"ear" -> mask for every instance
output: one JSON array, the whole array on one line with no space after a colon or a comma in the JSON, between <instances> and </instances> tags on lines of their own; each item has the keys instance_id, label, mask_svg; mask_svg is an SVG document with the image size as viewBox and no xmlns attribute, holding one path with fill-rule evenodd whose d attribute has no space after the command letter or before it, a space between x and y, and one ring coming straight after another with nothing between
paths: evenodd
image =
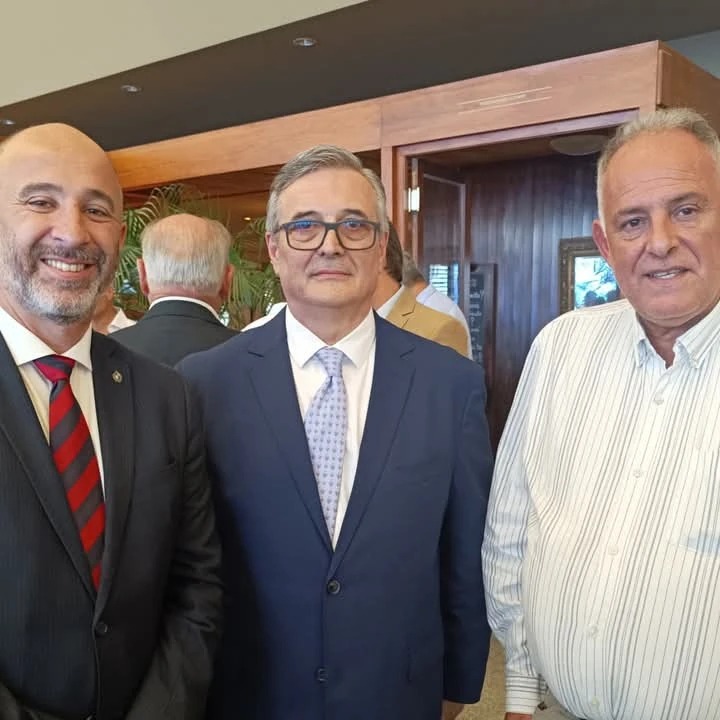
<instances>
[{"instance_id":1,"label":"ear","mask_svg":"<svg viewBox=\"0 0 720 720\"><path fill-rule=\"evenodd\" d=\"M118 252L122 249L125 243L127 235L127 223L122 223L120 230L120 234L118 248Z\"/></svg>"},{"instance_id":2,"label":"ear","mask_svg":"<svg viewBox=\"0 0 720 720\"><path fill-rule=\"evenodd\" d=\"M276 238L278 234L276 233L267 232L265 236L267 249L271 264L272 264L274 269L277 271L276 263L278 258L279 246L277 242Z\"/></svg>"},{"instance_id":3,"label":"ear","mask_svg":"<svg viewBox=\"0 0 720 720\"><path fill-rule=\"evenodd\" d=\"M223 281L220 290L220 297L223 302L225 302L229 296L235 271L235 267L232 265L228 265L225 270Z\"/></svg>"},{"instance_id":4,"label":"ear","mask_svg":"<svg viewBox=\"0 0 720 720\"><path fill-rule=\"evenodd\" d=\"M378 241L379 247L379 274L381 274L385 271L386 267L386 255L389 232L384 232L380 237Z\"/></svg>"},{"instance_id":5,"label":"ear","mask_svg":"<svg viewBox=\"0 0 720 720\"><path fill-rule=\"evenodd\" d=\"M607 263L611 265L610 257L610 248L608 239L605 230L604 230L600 221L596 219L593 223L592 232L593 239L600 253Z\"/></svg>"},{"instance_id":6,"label":"ear","mask_svg":"<svg viewBox=\"0 0 720 720\"><path fill-rule=\"evenodd\" d=\"M140 288L145 296L148 297L149 295L149 289L147 281L146 269L142 258L137 259L137 267L138 271Z\"/></svg>"}]
</instances>

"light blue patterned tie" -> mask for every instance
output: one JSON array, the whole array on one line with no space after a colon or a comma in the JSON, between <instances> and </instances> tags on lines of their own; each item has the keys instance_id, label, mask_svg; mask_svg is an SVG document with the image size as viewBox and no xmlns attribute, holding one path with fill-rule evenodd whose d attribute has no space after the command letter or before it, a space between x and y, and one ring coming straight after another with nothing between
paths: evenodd
<instances>
[{"instance_id":1,"label":"light blue patterned tie","mask_svg":"<svg viewBox=\"0 0 720 720\"><path fill-rule=\"evenodd\" d=\"M305 418L305 428L312 462L323 512L331 539L334 535L346 442L347 426L347 398L342 373L343 352L335 348L326 347L317 351L315 355L325 368L328 377L313 398Z\"/></svg>"}]
</instances>

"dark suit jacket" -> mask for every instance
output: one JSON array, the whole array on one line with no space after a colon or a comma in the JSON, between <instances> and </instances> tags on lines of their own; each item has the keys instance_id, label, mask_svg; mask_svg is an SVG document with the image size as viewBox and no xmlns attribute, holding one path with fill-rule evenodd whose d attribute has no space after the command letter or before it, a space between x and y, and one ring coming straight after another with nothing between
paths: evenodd
<instances>
[{"instance_id":1,"label":"dark suit jacket","mask_svg":"<svg viewBox=\"0 0 720 720\"><path fill-rule=\"evenodd\" d=\"M205 308L191 301L175 300L157 303L133 326L120 330L112 334L112 338L134 351L167 365L174 366L187 355L209 349L236 336L237 332L226 327Z\"/></svg>"},{"instance_id":2,"label":"dark suit jacket","mask_svg":"<svg viewBox=\"0 0 720 720\"><path fill-rule=\"evenodd\" d=\"M285 327L285 311L275 319L215 349L186 359L179 367L199 393L207 419L208 457L224 551L228 603L226 635L219 656L208 718L212 720L398 720L439 720L442 698L463 702L475 701L481 692L489 641L481 568L481 548L492 461L485 415L485 393L482 369L452 350L399 329L376 317L377 337L373 383L354 487L334 553L323 517L291 369Z\"/></svg>"},{"instance_id":3,"label":"dark suit jacket","mask_svg":"<svg viewBox=\"0 0 720 720\"><path fill-rule=\"evenodd\" d=\"M96 597L89 568L51 453L22 379L3 339L0 337L0 651L0 719L30 718L24 707L42 711L36 716L77 720L92 715L101 720L165 718L175 720L202 719L222 610L222 592L219 577L220 554L207 482L202 432L185 383L174 371L135 355L100 333L92 335L93 378L103 464L106 507L106 532L101 584Z\"/></svg>"}]
</instances>

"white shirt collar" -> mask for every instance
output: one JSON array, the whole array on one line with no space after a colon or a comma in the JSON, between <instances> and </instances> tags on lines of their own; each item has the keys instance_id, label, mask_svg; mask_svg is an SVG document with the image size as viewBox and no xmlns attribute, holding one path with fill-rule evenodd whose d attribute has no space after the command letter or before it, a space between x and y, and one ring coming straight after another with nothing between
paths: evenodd
<instances>
[{"instance_id":1,"label":"white shirt collar","mask_svg":"<svg viewBox=\"0 0 720 720\"><path fill-rule=\"evenodd\" d=\"M112 332L132 326L137 322L128 318L122 309L119 308L115 316L108 326L108 333Z\"/></svg>"},{"instance_id":2,"label":"white shirt collar","mask_svg":"<svg viewBox=\"0 0 720 720\"><path fill-rule=\"evenodd\" d=\"M18 367L32 362L48 355L57 354L49 346L4 310L0 307L0 331ZM88 326L87 330L76 344L65 352L63 356L71 358L89 370L92 370L91 351L92 327Z\"/></svg>"},{"instance_id":3,"label":"white shirt collar","mask_svg":"<svg viewBox=\"0 0 720 720\"><path fill-rule=\"evenodd\" d=\"M404 286L401 285L399 289L377 310L378 315L383 318L387 318L405 289Z\"/></svg>"},{"instance_id":4,"label":"white shirt collar","mask_svg":"<svg viewBox=\"0 0 720 720\"><path fill-rule=\"evenodd\" d=\"M375 321L372 309L362 322L352 331L332 346L342 351L349 360L357 367L361 367L367 360L374 346L375 340ZM285 318L289 352L297 365L304 367L311 359L319 349L328 346L323 341L299 322L292 314L288 307Z\"/></svg>"},{"instance_id":5,"label":"white shirt collar","mask_svg":"<svg viewBox=\"0 0 720 720\"><path fill-rule=\"evenodd\" d=\"M151 308L160 303L168 301L180 301L194 303L203 307L209 311L216 319L220 320L218 313L212 306L200 300L193 298L181 296L166 296L153 301L150 306Z\"/></svg>"}]
</instances>

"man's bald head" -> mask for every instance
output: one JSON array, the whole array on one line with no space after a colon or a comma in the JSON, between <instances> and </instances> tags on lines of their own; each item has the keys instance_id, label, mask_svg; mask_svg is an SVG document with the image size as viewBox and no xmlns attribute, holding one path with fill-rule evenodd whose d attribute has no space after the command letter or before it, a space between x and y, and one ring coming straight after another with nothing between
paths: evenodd
<instances>
[{"instance_id":1,"label":"man's bald head","mask_svg":"<svg viewBox=\"0 0 720 720\"><path fill-rule=\"evenodd\" d=\"M83 132L63 124L46 124L25 129L6 140L0 148L0 305L39 337L54 337L58 345L77 338L89 324L99 293L111 283L125 234L122 211L122 189L107 154Z\"/></svg>"},{"instance_id":2,"label":"man's bald head","mask_svg":"<svg viewBox=\"0 0 720 720\"><path fill-rule=\"evenodd\" d=\"M94 173L104 185L103 192L107 193L111 200L115 217L119 219L122 215L123 193L118 177L106 152L91 138L76 128L62 123L48 123L27 128L15 133L0 144L0 184L3 184L5 174L18 164L28 160L51 156L61 163L72 163Z\"/></svg>"}]
</instances>

